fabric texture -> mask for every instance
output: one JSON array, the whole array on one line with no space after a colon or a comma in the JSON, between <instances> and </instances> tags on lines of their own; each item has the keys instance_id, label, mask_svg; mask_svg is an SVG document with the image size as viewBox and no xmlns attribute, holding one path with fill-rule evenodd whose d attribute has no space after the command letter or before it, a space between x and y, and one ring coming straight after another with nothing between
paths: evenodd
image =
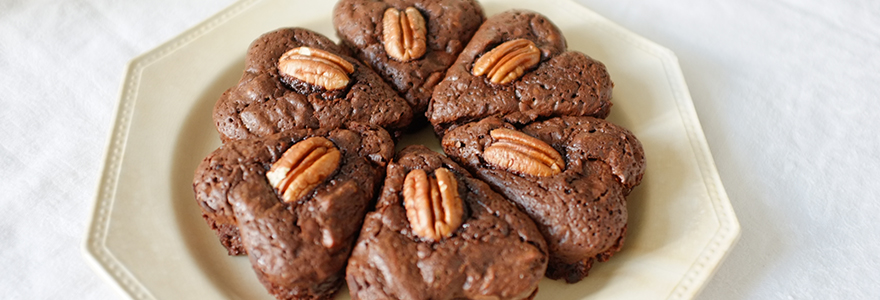
<instances>
[{"instance_id":1,"label":"fabric texture","mask_svg":"<svg viewBox=\"0 0 880 300\"><path fill-rule=\"evenodd\" d=\"M723 182L742 227L742 237L697 299L880 299L879 255L880 175L880 84L880 2L868 0L838 1L747 0L741 1L630 0L616 1L582 0L576 1L632 31L672 50L677 55ZM157 46L231 4L233 0L147 1L76 0L0 0L0 185L0 267L0 294L5 299L113 299L126 297L88 267L81 248L91 213L121 84L129 60Z\"/></svg>"}]
</instances>

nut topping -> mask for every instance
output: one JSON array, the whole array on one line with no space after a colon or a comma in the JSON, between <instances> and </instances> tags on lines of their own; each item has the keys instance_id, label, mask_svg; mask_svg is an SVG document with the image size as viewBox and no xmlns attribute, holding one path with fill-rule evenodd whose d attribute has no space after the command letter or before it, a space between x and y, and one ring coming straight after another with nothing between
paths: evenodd
<instances>
[{"instance_id":1,"label":"nut topping","mask_svg":"<svg viewBox=\"0 0 880 300\"><path fill-rule=\"evenodd\" d=\"M404 202L407 218L410 223L413 233L425 239L432 241L437 241L449 236L463 223L463 204L458 192L458 183L453 173L443 167L434 171L434 177L429 177L424 170L416 169L409 172L405 177L403 190Z\"/></svg>"},{"instance_id":2,"label":"nut topping","mask_svg":"<svg viewBox=\"0 0 880 300\"><path fill-rule=\"evenodd\" d=\"M474 64L472 72L476 76L486 75L492 83L499 84L505 84L517 79L527 70L533 67L539 63L541 58L541 52L532 41L524 39L516 39L504 43L496 47L479 58Z\"/></svg>"},{"instance_id":3,"label":"nut topping","mask_svg":"<svg viewBox=\"0 0 880 300\"><path fill-rule=\"evenodd\" d=\"M383 38L385 50L390 57L401 62L405 62L422 57L426 51L426 31L425 20L419 11L413 7L407 7L403 13L394 8L388 8L385 12L383 18Z\"/></svg>"},{"instance_id":4,"label":"nut topping","mask_svg":"<svg viewBox=\"0 0 880 300\"><path fill-rule=\"evenodd\" d=\"M565 163L561 155L553 148L543 141L518 131L505 128L501 128L490 131L490 136L496 141L483 151L483 158L489 163L516 173L544 177L558 174L565 168Z\"/></svg>"},{"instance_id":5,"label":"nut topping","mask_svg":"<svg viewBox=\"0 0 880 300\"><path fill-rule=\"evenodd\" d=\"M288 51L281 56L278 63L279 73L285 77L291 77L328 91L340 89L348 85L350 79L348 75L354 72L354 66L350 63L342 58L329 52L317 49L306 47L299 47Z\"/></svg>"},{"instance_id":6,"label":"nut topping","mask_svg":"<svg viewBox=\"0 0 880 300\"><path fill-rule=\"evenodd\" d=\"M341 153L330 140L322 137L312 137L295 144L286 151L279 160L274 163L266 176L271 186L277 189L283 200L288 203L296 201L309 193L337 169L340 161Z\"/></svg>"}]
</instances>

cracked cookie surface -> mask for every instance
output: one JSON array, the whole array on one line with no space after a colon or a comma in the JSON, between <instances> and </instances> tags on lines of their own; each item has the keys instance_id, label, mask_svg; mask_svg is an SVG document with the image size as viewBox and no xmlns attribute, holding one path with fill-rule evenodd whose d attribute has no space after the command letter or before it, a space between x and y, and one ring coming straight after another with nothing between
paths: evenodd
<instances>
[{"instance_id":1,"label":"cracked cookie surface","mask_svg":"<svg viewBox=\"0 0 880 300\"><path fill-rule=\"evenodd\" d=\"M281 299L327 299L342 286L345 265L363 219L384 177L385 166L393 155L393 145L390 135L380 128L371 128L365 125L353 125L346 129L322 130L293 130L263 138L233 141L225 144L204 159L196 171L193 185L197 201L208 224L217 231L218 236L231 254L247 254L258 277L270 293ZM316 137L328 140L339 153L338 168L301 196L288 202L270 183L266 174L288 149L301 142Z\"/></svg>"},{"instance_id":2,"label":"cracked cookie surface","mask_svg":"<svg viewBox=\"0 0 880 300\"><path fill-rule=\"evenodd\" d=\"M388 168L386 180L375 211L368 214L359 238L348 264L346 279L353 299L528 299L534 296L547 264L547 245L533 222L522 212L483 182L474 178L465 170L449 159L422 146L411 146L402 150ZM446 168L457 181L458 196L462 201L463 223L447 236L435 241L421 237L413 232L404 203L405 177L416 169L430 174Z\"/></svg>"},{"instance_id":3,"label":"cracked cookie surface","mask_svg":"<svg viewBox=\"0 0 880 300\"><path fill-rule=\"evenodd\" d=\"M349 121L381 127L396 135L412 121L412 108L369 67L348 55L348 51L318 33L303 28L283 28L262 35L250 45L246 58L245 69L239 82L221 95L213 110L213 119L222 141L226 141L266 136L292 129L307 128L321 128L328 129L344 127ZM352 66L353 70L347 76L350 80L341 88L327 89L305 81L293 79L279 72L279 59L289 51L300 47L306 47L330 53Z\"/></svg>"},{"instance_id":4,"label":"cracked cookie surface","mask_svg":"<svg viewBox=\"0 0 880 300\"><path fill-rule=\"evenodd\" d=\"M476 0L398 0L394 1L366 0L342 0L334 7L333 22L342 45L349 48L354 55L369 65L409 102L417 119L422 119L435 87L443 78L446 71L458 56L485 18L482 8ZM423 18L425 26L425 46L423 55L408 61L398 61L385 50L390 41L385 41L384 14L390 8L401 11L414 7Z\"/></svg>"},{"instance_id":5,"label":"cracked cookie surface","mask_svg":"<svg viewBox=\"0 0 880 300\"><path fill-rule=\"evenodd\" d=\"M561 117L532 123L519 129L499 118L492 117L452 129L443 137L442 146L449 157L458 162L518 206L535 221L548 243L551 256L546 276L556 279L563 278L569 282L577 282L585 277L594 261L605 261L621 249L625 236L627 222L626 197L635 186L639 184L645 169L645 155L640 143L628 130L604 120L590 117ZM490 133L500 128L518 131L542 141L554 148L564 159L566 165L560 173L548 176L537 176L515 172L488 162L484 157L485 150L498 141Z\"/></svg>"},{"instance_id":6,"label":"cracked cookie surface","mask_svg":"<svg viewBox=\"0 0 880 300\"><path fill-rule=\"evenodd\" d=\"M612 84L605 65L579 52L567 50L565 39L559 29L541 14L521 10L512 10L490 17L479 29L446 74L445 79L437 85L426 115L437 133L441 134L448 128L492 116L496 116L514 124L524 124L537 120L560 116L589 116L604 118L610 113ZM475 62L503 43L520 39L531 41L540 51L540 61L537 66L524 68L524 72L515 80L502 84L493 83L487 76L477 76L472 73Z\"/></svg>"}]
</instances>

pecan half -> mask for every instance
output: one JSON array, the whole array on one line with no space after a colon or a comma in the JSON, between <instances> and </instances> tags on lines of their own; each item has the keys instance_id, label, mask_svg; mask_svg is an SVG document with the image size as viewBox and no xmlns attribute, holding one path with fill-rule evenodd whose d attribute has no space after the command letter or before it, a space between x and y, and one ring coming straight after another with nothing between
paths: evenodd
<instances>
[{"instance_id":1,"label":"pecan half","mask_svg":"<svg viewBox=\"0 0 880 300\"><path fill-rule=\"evenodd\" d=\"M539 63L541 58L541 52L532 41L524 39L516 39L501 44L479 58L474 64L472 71L473 75L478 76L486 75L492 83L499 84L505 84L517 79L527 70L533 67Z\"/></svg>"},{"instance_id":2,"label":"pecan half","mask_svg":"<svg viewBox=\"0 0 880 300\"><path fill-rule=\"evenodd\" d=\"M427 48L426 43L426 27L424 18L416 8L412 7L407 7L403 13L394 8L388 8L385 12L383 18L383 38L385 50L390 57L401 62L405 62L422 57L425 53Z\"/></svg>"},{"instance_id":3,"label":"pecan half","mask_svg":"<svg viewBox=\"0 0 880 300\"><path fill-rule=\"evenodd\" d=\"M505 128L501 128L490 131L490 136L496 141L483 151L483 159L489 163L516 173L544 177L559 174L565 167L565 163L561 155L553 148L543 141L518 131Z\"/></svg>"},{"instance_id":4,"label":"pecan half","mask_svg":"<svg viewBox=\"0 0 880 300\"><path fill-rule=\"evenodd\" d=\"M458 192L458 185L457 180L452 172L444 168L440 168L434 171L434 177L429 177L424 170L416 169L409 172L405 177L403 191L405 211L414 234L431 241L437 241L449 236L463 223L463 204Z\"/></svg>"},{"instance_id":5,"label":"pecan half","mask_svg":"<svg viewBox=\"0 0 880 300\"><path fill-rule=\"evenodd\" d=\"M312 191L338 168L341 156L340 152L330 140L322 137L312 137L295 144L286 151L279 160L274 163L266 176L271 186L277 189L278 193L282 195L282 199L286 202L292 202L296 201Z\"/></svg>"},{"instance_id":6,"label":"pecan half","mask_svg":"<svg viewBox=\"0 0 880 300\"><path fill-rule=\"evenodd\" d=\"M354 66L344 59L327 51L306 47L300 47L289 50L279 58L278 69L281 76L285 77L294 78L304 82L328 91L341 89L347 86L350 80L348 74L354 73Z\"/></svg>"}]
</instances>

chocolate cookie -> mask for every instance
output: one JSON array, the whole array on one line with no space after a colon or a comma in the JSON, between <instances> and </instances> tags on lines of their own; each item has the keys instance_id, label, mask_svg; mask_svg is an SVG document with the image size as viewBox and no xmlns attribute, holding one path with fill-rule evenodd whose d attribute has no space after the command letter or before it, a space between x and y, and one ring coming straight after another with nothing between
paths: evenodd
<instances>
[{"instance_id":1,"label":"chocolate cookie","mask_svg":"<svg viewBox=\"0 0 880 300\"><path fill-rule=\"evenodd\" d=\"M410 103L417 118L423 115L436 85L442 80L446 71L468 42L485 18L481 6L475 0L412 0L390 1L368 0L342 0L334 7L333 22L343 46L349 47L358 58L368 64Z\"/></svg>"},{"instance_id":2,"label":"chocolate cookie","mask_svg":"<svg viewBox=\"0 0 880 300\"><path fill-rule=\"evenodd\" d=\"M271 293L279 299L327 299L342 285L344 268L365 214L381 184L386 165L393 155L393 145L390 135L380 128L371 129L364 125L352 125L350 129L318 130L292 130L263 138L232 141L223 145L206 158L197 169L193 185L196 197L205 219L231 254L247 254L259 279Z\"/></svg>"},{"instance_id":3,"label":"chocolate cookie","mask_svg":"<svg viewBox=\"0 0 880 300\"><path fill-rule=\"evenodd\" d=\"M634 187L640 183L645 167L645 156L640 143L629 131L604 120L590 117L560 117L533 123L519 129L493 116L478 122L465 124L451 130L442 138L442 146L447 155L463 165L514 203L535 221L548 243L551 254L546 276L555 279L563 278L569 282L577 282L585 277L595 260L606 261L621 248L625 235L627 222L626 197Z\"/></svg>"},{"instance_id":4,"label":"chocolate cookie","mask_svg":"<svg viewBox=\"0 0 880 300\"><path fill-rule=\"evenodd\" d=\"M224 92L214 107L213 119L223 141L266 136L287 130L299 128L338 128L350 121L383 127L393 133L399 132L411 122L413 109L372 70L355 59L348 56L347 51L320 34L302 28L284 28L264 34L251 44L247 54L245 70L238 84Z\"/></svg>"},{"instance_id":5,"label":"chocolate cookie","mask_svg":"<svg viewBox=\"0 0 880 300\"><path fill-rule=\"evenodd\" d=\"M537 291L537 286L545 271L547 260L547 245L532 221L484 183L447 158L421 145L404 148L388 166L386 180L375 211L368 214L359 238L348 264L346 278L353 299L530 299Z\"/></svg>"},{"instance_id":6,"label":"chocolate cookie","mask_svg":"<svg viewBox=\"0 0 880 300\"><path fill-rule=\"evenodd\" d=\"M604 64L578 52L566 51L566 42L558 28L541 14L514 9L489 18L479 29L447 73L445 78L435 89L426 115L438 134L453 126L475 121L491 116L502 117L505 121L516 124L524 124L536 120L559 116L589 116L604 118L610 112L612 84Z\"/></svg>"}]
</instances>

